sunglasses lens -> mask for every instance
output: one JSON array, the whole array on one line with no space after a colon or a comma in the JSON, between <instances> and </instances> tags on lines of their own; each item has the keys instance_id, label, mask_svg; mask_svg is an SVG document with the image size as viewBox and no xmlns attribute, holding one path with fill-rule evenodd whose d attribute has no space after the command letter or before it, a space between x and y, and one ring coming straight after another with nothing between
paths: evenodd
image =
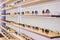
<instances>
[{"instance_id":1,"label":"sunglasses lens","mask_svg":"<svg viewBox=\"0 0 60 40\"><path fill-rule=\"evenodd\" d=\"M42 32L44 32L44 29L42 29Z\"/></svg>"},{"instance_id":2,"label":"sunglasses lens","mask_svg":"<svg viewBox=\"0 0 60 40\"><path fill-rule=\"evenodd\" d=\"M49 8L48 10L47 8L46 13L50 13Z\"/></svg>"},{"instance_id":3,"label":"sunglasses lens","mask_svg":"<svg viewBox=\"0 0 60 40\"><path fill-rule=\"evenodd\" d=\"M38 14L38 11L35 11L35 14Z\"/></svg>"},{"instance_id":4,"label":"sunglasses lens","mask_svg":"<svg viewBox=\"0 0 60 40\"><path fill-rule=\"evenodd\" d=\"M20 12L17 13L20 14Z\"/></svg>"},{"instance_id":5,"label":"sunglasses lens","mask_svg":"<svg viewBox=\"0 0 60 40\"><path fill-rule=\"evenodd\" d=\"M42 13L44 14L45 13L43 9Z\"/></svg>"},{"instance_id":6,"label":"sunglasses lens","mask_svg":"<svg viewBox=\"0 0 60 40\"><path fill-rule=\"evenodd\" d=\"M29 39L25 38L27 39L25 40L31 40Z\"/></svg>"},{"instance_id":7,"label":"sunglasses lens","mask_svg":"<svg viewBox=\"0 0 60 40\"><path fill-rule=\"evenodd\" d=\"M24 15L24 12L21 13Z\"/></svg>"},{"instance_id":8,"label":"sunglasses lens","mask_svg":"<svg viewBox=\"0 0 60 40\"><path fill-rule=\"evenodd\" d=\"M24 26L26 25L22 24L23 27L26 27Z\"/></svg>"},{"instance_id":9,"label":"sunglasses lens","mask_svg":"<svg viewBox=\"0 0 60 40\"><path fill-rule=\"evenodd\" d=\"M28 28L30 28L30 25L27 25Z\"/></svg>"},{"instance_id":10,"label":"sunglasses lens","mask_svg":"<svg viewBox=\"0 0 60 40\"><path fill-rule=\"evenodd\" d=\"M15 32L16 34L18 33L16 32Z\"/></svg>"},{"instance_id":11,"label":"sunglasses lens","mask_svg":"<svg viewBox=\"0 0 60 40\"><path fill-rule=\"evenodd\" d=\"M50 31L46 29L45 31L48 35L49 32Z\"/></svg>"},{"instance_id":12,"label":"sunglasses lens","mask_svg":"<svg viewBox=\"0 0 60 40\"><path fill-rule=\"evenodd\" d=\"M31 27L34 29L34 26Z\"/></svg>"},{"instance_id":13,"label":"sunglasses lens","mask_svg":"<svg viewBox=\"0 0 60 40\"><path fill-rule=\"evenodd\" d=\"M32 11L32 14L34 14L34 11Z\"/></svg>"},{"instance_id":14,"label":"sunglasses lens","mask_svg":"<svg viewBox=\"0 0 60 40\"><path fill-rule=\"evenodd\" d=\"M38 30L40 28L36 27L34 28Z\"/></svg>"},{"instance_id":15,"label":"sunglasses lens","mask_svg":"<svg viewBox=\"0 0 60 40\"><path fill-rule=\"evenodd\" d=\"M7 15L10 15L10 13L7 13Z\"/></svg>"}]
</instances>

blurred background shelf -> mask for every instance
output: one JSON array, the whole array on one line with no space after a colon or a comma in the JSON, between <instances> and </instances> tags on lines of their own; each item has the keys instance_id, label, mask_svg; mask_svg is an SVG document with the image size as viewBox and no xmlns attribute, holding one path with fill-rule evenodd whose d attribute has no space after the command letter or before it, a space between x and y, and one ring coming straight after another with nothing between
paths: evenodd
<instances>
[{"instance_id":1,"label":"blurred background shelf","mask_svg":"<svg viewBox=\"0 0 60 40\"><path fill-rule=\"evenodd\" d=\"M0 18L0 22L2 22L6 24L5 27L1 25L0 26L1 30L0 28L1 31L2 29L6 31L9 35L10 36L11 36L15 39L9 39L9 37L5 36L7 35L2 34L6 32L1 32L1 33L5 38L7 40L60 40L60 26L59 28L60 24L60 10L59 12L60 8L60 0L5 0L1 2L0 3L1 5L2 3L0 10ZM1 12L5 10L6 10L6 12L5 13L7 14L4 14L3 13L5 12ZM59 38L49 39L53 37L57 37ZM6 4L5 7L2 7L3 4ZM46 12L46 10L49 10L49 12ZM43 29L44 32L42 32ZM46 33L49 32L49 34ZM42 36L43 34L45 36ZM4 19L6 20L1 20ZM2 14L3 14L2 16L1 14ZM47 32L46 30L47 28ZM40 35L41 33L42 35ZM55 34L57 35L54 35ZM46 37L47 36L49 37Z\"/></svg>"},{"instance_id":2,"label":"blurred background shelf","mask_svg":"<svg viewBox=\"0 0 60 40\"><path fill-rule=\"evenodd\" d=\"M51 1L53 0L32 0L28 2L22 2L22 7L24 7L30 5L30 6L35 4L35 5L39 3L42 3Z\"/></svg>"}]
</instances>

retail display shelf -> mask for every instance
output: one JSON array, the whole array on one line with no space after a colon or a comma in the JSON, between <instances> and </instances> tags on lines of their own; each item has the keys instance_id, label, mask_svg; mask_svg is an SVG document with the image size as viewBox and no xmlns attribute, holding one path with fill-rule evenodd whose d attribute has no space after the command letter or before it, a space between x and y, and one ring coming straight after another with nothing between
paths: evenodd
<instances>
[{"instance_id":1,"label":"retail display shelf","mask_svg":"<svg viewBox=\"0 0 60 40\"><path fill-rule=\"evenodd\" d=\"M34 5L41 3L48 2L49 1L53 1L51 0L31 0L33 1L26 2L22 2L21 5L23 7L28 6L31 5L29 6L36 4Z\"/></svg>"},{"instance_id":2,"label":"retail display shelf","mask_svg":"<svg viewBox=\"0 0 60 40\"><path fill-rule=\"evenodd\" d=\"M18 8L18 6L14 6L14 4L12 7L8 7L7 9L7 7L3 9L7 10L10 10L16 8Z\"/></svg>"},{"instance_id":3,"label":"retail display shelf","mask_svg":"<svg viewBox=\"0 0 60 40\"><path fill-rule=\"evenodd\" d=\"M17 39L10 34L12 33L8 33L4 28L1 29L3 29L7 32L1 32L2 35L8 40L15 40Z\"/></svg>"},{"instance_id":4,"label":"retail display shelf","mask_svg":"<svg viewBox=\"0 0 60 40\"><path fill-rule=\"evenodd\" d=\"M0 25L0 28L5 30L9 35L8 36L12 35L12 33L16 33L16 31L12 29L11 28L7 30L7 28L5 28ZM14 37L8 40L13 40L11 39L16 40L15 38L17 37L12 36L10 37ZM2 31L1 33L3 33ZM5 36L6 36L6 35L5 34ZM7 38L8 38L8 37L7 36Z\"/></svg>"},{"instance_id":5,"label":"retail display shelf","mask_svg":"<svg viewBox=\"0 0 60 40\"><path fill-rule=\"evenodd\" d=\"M60 17L60 15L31 15L27 14L29 15L19 15L22 16L34 16L45 17L50 17L50 18L54 17L55 18Z\"/></svg>"},{"instance_id":6,"label":"retail display shelf","mask_svg":"<svg viewBox=\"0 0 60 40\"><path fill-rule=\"evenodd\" d=\"M0 16L10 16L14 18L16 18L16 16L35 16L44 17L48 17L53 18L51 17L55 18L60 17L60 15L47 15L49 14L43 15L41 15L37 14L39 15L34 14L36 15L31 14L27 14L23 15L19 13L20 14L11 14L1 15L0 13ZM14 16L13 17L13 15L14 15Z\"/></svg>"},{"instance_id":7,"label":"retail display shelf","mask_svg":"<svg viewBox=\"0 0 60 40\"><path fill-rule=\"evenodd\" d=\"M0 27L6 31L11 35L14 33L16 34L17 32L13 29L10 28L6 26L4 26L8 28L5 28L0 25ZM16 37L12 36L13 37L17 39ZM8 30L7 31L7 29L8 29Z\"/></svg>"},{"instance_id":8,"label":"retail display shelf","mask_svg":"<svg viewBox=\"0 0 60 40\"><path fill-rule=\"evenodd\" d=\"M14 1L16 0L5 0L4 2L0 3L1 4L6 4Z\"/></svg>"},{"instance_id":9,"label":"retail display shelf","mask_svg":"<svg viewBox=\"0 0 60 40\"><path fill-rule=\"evenodd\" d=\"M0 3L1 4L3 4L9 2L9 0L7 0L2 3Z\"/></svg>"},{"instance_id":10,"label":"retail display shelf","mask_svg":"<svg viewBox=\"0 0 60 40\"><path fill-rule=\"evenodd\" d=\"M1 31L0 33L8 40L9 40L8 37L6 37Z\"/></svg>"},{"instance_id":11,"label":"retail display shelf","mask_svg":"<svg viewBox=\"0 0 60 40\"><path fill-rule=\"evenodd\" d=\"M6 21L8 20L4 21L4 22L9 24L12 25L13 23L13 25L21 28L25 30L27 30L34 33L39 34L41 35L52 39L53 38L60 38L60 33L58 32L54 32L50 30L42 28L37 27L24 24L12 22L13 21Z\"/></svg>"},{"instance_id":12,"label":"retail display shelf","mask_svg":"<svg viewBox=\"0 0 60 40\"><path fill-rule=\"evenodd\" d=\"M7 7L0 9L1 10L9 10L13 8L14 7Z\"/></svg>"},{"instance_id":13,"label":"retail display shelf","mask_svg":"<svg viewBox=\"0 0 60 40\"><path fill-rule=\"evenodd\" d=\"M15 33L16 31L12 29L11 28L6 26L5 28L0 25L1 28L5 30L9 33Z\"/></svg>"},{"instance_id":14,"label":"retail display shelf","mask_svg":"<svg viewBox=\"0 0 60 40\"><path fill-rule=\"evenodd\" d=\"M58 28L59 28L59 24L58 23L60 19L59 18L60 18L59 9L58 9L59 7L58 6L59 6L59 1L58 0L2 0L0 3L1 4L1 7L0 7L0 16L1 16L0 22L2 23L0 24L0 32L6 38L6 40L43 40L44 39L44 40L48 40L51 39L54 40L54 39L59 38L59 39L56 40L59 40L60 39L60 32L58 32L60 30L56 28L56 26L58 26ZM33 22L35 23L30 22L31 20L34 20ZM33 26L33 25L37 25L37 26ZM29 24L32 24L32 25L29 25ZM45 17L46 19L44 19ZM49 18L51 18L50 20ZM50 27L52 27L51 29ZM55 27L54 29L53 27ZM47 29L45 29L46 27ZM40 36L41 38L39 38ZM9 20L11 20L9 21ZM41 24L39 25L39 24ZM48 26L50 26L48 27ZM45 27L43 28L43 27ZM53 28L53 30L52 29ZM20 30L20 29L22 29ZM53 31L53 30L55 30ZM56 3L55 2L56 2ZM57 11L56 10L57 10ZM34 18L34 19L33 19ZM36 19L36 20L35 20ZM26 23L26 24L25 24ZM41 26L41 27L40 26ZM53 26L53 27L52 26ZM41 28L42 27L42 28ZM21 31L21 32L20 32Z\"/></svg>"},{"instance_id":15,"label":"retail display shelf","mask_svg":"<svg viewBox=\"0 0 60 40\"><path fill-rule=\"evenodd\" d=\"M30 5L39 4L37 3L42 3L50 1L53 1L51 0L31 0L33 1L26 2L22 2L21 5L16 5L18 4L14 5L12 6L14 7L8 7L1 9L0 10L4 10L2 9L8 10L20 7L24 7ZM16 1L14 0L11 0L8 2L12 1Z\"/></svg>"},{"instance_id":16,"label":"retail display shelf","mask_svg":"<svg viewBox=\"0 0 60 40\"><path fill-rule=\"evenodd\" d=\"M0 10L5 10L3 9L8 10L9 10L20 7L20 5L19 5L15 4L17 5L13 5L10 7L0 8Z\"/></svg>"},{"instance_id":17,"label":"retail display shelf","mask_svg":"<svg viewBox=\"0 0 60 40\"><path fill-rule=\"evenodd\" d=\"M12 31L14 32L11 32L5 29L4 27L0 26L1 28L5 30L11 35L12 35L18 39L23 40L28 40L26 39L32 40L33 40L33 39L23 34L19 34L13 30Z\"/></svg>"},{"instance_id":18,"label":"retail display shelf","mask_svg":"<svg viewBox=\"0 0 60 40\"><path fill-rule=\"evenodd\" d=\"M8 40L14 40L16 39L9 34L9 33L2 29L1 32L2 35Z\"/></svg>"},{"instance_id":19,"label":"retail display shelf","mask_svg":"<svg viewBox=\"0 0 60 40\"><path fill-rule=\"evenodd\" d=\"M22 33L20 34L14 34L13 32L13 35L21 40L35 40L33 38L29 37L26 35Z\"/></svg>"}]
</instances>

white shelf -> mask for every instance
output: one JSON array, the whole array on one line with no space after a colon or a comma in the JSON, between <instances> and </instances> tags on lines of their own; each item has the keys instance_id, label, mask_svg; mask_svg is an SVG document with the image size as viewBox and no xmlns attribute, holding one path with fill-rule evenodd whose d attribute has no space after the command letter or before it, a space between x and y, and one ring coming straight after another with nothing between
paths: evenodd
<instances>
[{"instance_id":1,"label":"white shelf","mask_svg":"<svg viewBox=\"0 0 60 40\"><path fill-rule=\"evenodd\" d=\"M0 31L1 34L8 40L9 40L8 37L7 37Z\"/></svg>"},{"instance_id":2,"label":"white shelf","mask_svg":"<svg viewBox=\"0 0 60 40\"><path fill-rule=\"evenodd\" d=\"M31 0L33 1L26 2L22 2L21 5L22 7L34 5L40 3L49 2L53 0Z\"/></svg>"},{"instance_id":3,"label":"white shelf","mask_svg":"<svg viewBox=\"0 0 60 40\"><path fill-rule=\"evenodd\" d=\"M31 16L43 17L46 18L44 17L49 18L60 18L60 15L47 15L49 14L44 15L40 15L36 14L38 15L27 14L21 15L23 14L19 15L21 14L17 14L5 15L1 15L0 13L0 16L9 16L13 18L16 18L18 16L28 16L26 17ZM14 16L13 17L13 15L14 15Z\"/></svg>"},{"instance_id":4,"label":"white shelf","mask_svg":"<svg viewBox=\"0 0 60 40\"><path fill-rule=\"evenodd\" d=\"M22 2L21 5L16 5L18 4L11 6L13 7L8 7L1 9L0 10L4 10L2 9L8 10L20 7L30 6L35 4L47 2L54 1L52 0L34 0L36 1L33 0L32 1L26 2ZM14 0L10 0L4 3L16 1Z\"/></svg>"},{"instance_id":5,"label":"white shelf","mask_svg":"<svg viewBox=\"0 0 60 40\"><path fill-rule=\"evenodd\" d=\"M20 35L22 36L20 36L18 35L13 33L13 35L21 40L26 40L27 37L28 38L30 39L28 40L34 40L34 39L23 34ZM23 39L23 35L26 37L25 39L24 37Z\"/></svg>"},{"instance_id":6,"label":"white shelf","mask_svg":"<svg viewBox=\"0 0 60 40\"><path fill-rule=\"evenodd\" d=\"M11 32L6 29L0 25L0 27L6 31L11 35L13 35L11 36L17 39L14 40L19 39L12 34L15 32Z\"/></svg>"},{"instance_id":7,"label":"white shelf","mask_svg":"<svg viewBox=\"0 0 60 40\"><path fill-rule=\"evenodd\" d=\"M46 32L43 33L41 28L41 30L33 30L33 27L31 25L29 29L24 23L25 27L22 26L17 24L18 23L9 22L11 23L4 21L2 21L11 25L13 24L13 26L15 26L20 27L20 28L31 32L42 35L49 38L53 38L60 37L60 32L58 35L58 32L54 32L50 30L49 29L49 34L44 33ZM44 28L43 30L45 30ZM40 28L39 27L39 29L40 29ZM48 30L48 29L47 28L47 30ZM38 32L37 33L37 31L38 31ZM52 34L53 34L53 35L52 36Z\"/></svg>"},{"instance_id":8,"label":"white shelf","mask_svg":"<svg viewBox=\"0 0 60 40\"><path fill-rule=\"evenodd\" d=\"M6 4L14 1L16 0L5 0L1 3L0 4Z\"/></svg>"}]
</instances>

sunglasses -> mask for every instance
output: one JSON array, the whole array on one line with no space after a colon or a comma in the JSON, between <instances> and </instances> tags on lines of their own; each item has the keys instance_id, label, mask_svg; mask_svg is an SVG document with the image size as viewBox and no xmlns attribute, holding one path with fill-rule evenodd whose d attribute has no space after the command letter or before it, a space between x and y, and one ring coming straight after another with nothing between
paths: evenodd
<instances>
[{"instance_id":1,"label":"sunglasses","mask_svg":"<svg viewBox=\"0 0 60 40\"><path fill-rule=\"evenodd\" d=\"M8 15L10 15L10 13L5 14Z\"/></svg>"},{"instance_id":2,"label":"sunglasses","mask_svg":"<svg viewBox=\"0 0 60 40\"><path fill-rule=\"evenodd\" d=\"M18 23L18 25L23 25L20 23Z\"/></svg>"},{"instance_id":3,"label":"sunglasses","mask_svg":"<svg viewBox=\"0 0 60 40\"><path fill-rule=\"evenodd\" d=\"M5 26L4 28L8 30L11 29L9 27Z\"/></svg>"},{"instance_id":4,"label":"sunglasses","mask_svg":"<svg viewBox=\"0 0 60 40\"><path fill-rule=\"evenodd\" d=\"M32 11L32 14L35 14L33 13L38 14L38 11Z\"/></svg>"},{"instance_id":5,"label":"sunglasses","mask_svg":"<svg viewBox=\"0 0 60 40\"><path fill-rule=\"evenodd\" d=\"M49 9L46 9L46 13L50 13Z\"/></svg>"},{"instance_id":6,"label":"sunglasses","mask_svg":"<svg viewBox=\"0 0 60 40\"><path fill-rule=\"evenodd\" d=\"M31 27L34 29L34 26Z\"/></svg>"},{"instance_id":7,"label":"sunglasses","mask_svg":"<svg viewBox=\"0 0 60 40\"><path fill-rule=\"evenodd\" d=\"M34 11L32 11L32 14L34 14Z\"/></svg>"},{"instance_id":8,"label":"sunglasses","mask_svg":"<svg viewBox=\"0 0 60 40\"><path fill-rule=\"evenodd\" d=\"M30 12L29 11L25 11L25 13L29 14Z\"/></svg>"},{"instance_id":9,"label":"sunglasses","mask_svg":"<svg viewBox=\"0 0 60 40\"><path fill-rule=\"evenodd\" d=\"M35 11L35 14L38 14L38 11Z\"/></svg>"},{"instance_id":10,"label":"sunglasses","mask_svg":"<svg viewBox=\"0 0 60 40\"><path fill-rule=\"evenodd\" d=\"M30 25L26 25L26 27L30 28L31 26Z\"/></svg>"},{"instance_id":11,"label":"sunglasses","mask_svg":"<svg viewBox=\"0 0 60 40\"><path fill-rule=\"evenodd\" d=\"M44 14L45 12L43 9L42 13Z\"/></svg>"},{"instance_id":12,"label":"sunglasses","mask_svg":"<svg viewBox=\"0 0 60 40\"><path fill-rule=\"evenodd\" d=\"M20 15L20 12L17 13Z\"/></svg>"},{"instance_id":13,"label":"sunglasses","mask_svg":"<svg viewBox=\"0 0 60 40\"><path fill-rule=\"evenodd\" d=\"M25 27L25 24L20 24L24 27Z\"/></svg>"},{"instance_id":14,"label":"sunglasses","mask_svg":"<svg viewBox=\"0 0 60 40\"><path fill-rule=\"evenodd\" d=\"M7 38L8 36L8 39L14 38L9 34L3 29L2 28L2 32Z\"/></svg>"},{"instance_id":15,"label":"sunglasses","mask_svg":"<svg viewBox=\"0 0 60 40\"><path fill-rule=\"evenodd\" d=\"M39 30L39 28L37 27L34 28L37 30Z\"/></svg>"},{"instance_id":16,"label":"sunglasses","mask_svg":"<svg viewBox=\"0 0 60 40\"><path fill-rule=\"evenodd\" d=\"M49 30L45 29L45 33L48 34L49 32Z\"/></svg>"},{"instance_id":17,"label":"sunglasses","mask_svg":"<svg viewBox=\"0 0 60 40\"><path fill-rule=\"evenodd\" d=\"M37 27L32 26L32 29L36 29L37 30L41 29L44 34L44 31L47 35L49 32L49 30L47 29L45 29ZM26 27L31 28L31 26L30 25L26 25ZM25 24L22 24L23 27L25 27Z\"/></svg>"},{"instance_id":18,"label":"sunglasses","mask_svg":"<svg viewBox=\"0 0 60 40\"><path fill-rule=\"evenodd\" d=\"M24 14L24 12L20 12L22 13L23 16Z\"/></svg>"},{"instance_id":19,"label":"sunglasses","mask_svg":"<svg viewBox=\"0 0 60 40\"><path fill-rule=\"evenodd\" d=\"M21 36L26 40L34 40L26 35L22 34Z\"/></svg>"},{"instance_id":20,"label":"sunglasses","mask_svg":"<svg viewBox=\"0 0 60 40\"><path fill-rule=\"evenodd\" d=\"M15 12L14 14L16 15L18 13Z\"/></svg>"},{"instance_id":21,"label":"sunglasses","mask_svg":"<svg viewBox=\"0 0 60 40\"><path fill-rule=\"evenodd\" d=\"M15 34L18 34L16 31Z\"/></svg>"}]
</instances>

